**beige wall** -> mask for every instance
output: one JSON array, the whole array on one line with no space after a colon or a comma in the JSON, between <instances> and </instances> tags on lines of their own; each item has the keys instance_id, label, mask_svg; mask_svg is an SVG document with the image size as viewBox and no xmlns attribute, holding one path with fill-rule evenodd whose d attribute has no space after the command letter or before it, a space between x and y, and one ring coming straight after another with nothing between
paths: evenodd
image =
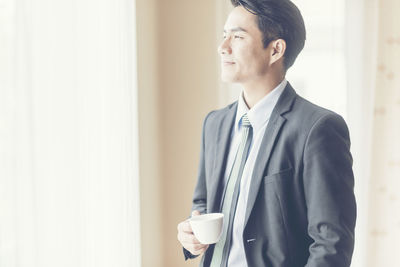
<instances>
[{"instance_id":1,"label":"beige wall","mask_svg":"<svg viewBox=\"0 0 400 267\"><path fill-rule=\"evenodd\" d=\"M158 28L156 16L157 4L156 0L136 0L137 16L137 35L138 81L139 121L139 140L140 144L139 151L140 181L141 223L141 228L142 266L155 267L166 266L162 264L162 243L163 237L160 222L162 218L162 210L161 206L162 200L161 190L160 163L160 137L159 98L158 57L157 36Z\"/></svg>"},{"instance_id":2,"label":"beige wall","mask_svg":"<svg viewBox=\"0 0 400 267\"><path fill-rule=\"evenodd\" d=\"M142 249L142 267L162 267L197 266L199 259L184 263L181 247L176 238L176 225L190 214L191 200L196 180L199 155L202 122L206 114L217 106L218 86L216 56L216 3L212 0L199 2L186 0L137 0L138 61L139 95L140 150Z\"/></svg>"}]
</instances>

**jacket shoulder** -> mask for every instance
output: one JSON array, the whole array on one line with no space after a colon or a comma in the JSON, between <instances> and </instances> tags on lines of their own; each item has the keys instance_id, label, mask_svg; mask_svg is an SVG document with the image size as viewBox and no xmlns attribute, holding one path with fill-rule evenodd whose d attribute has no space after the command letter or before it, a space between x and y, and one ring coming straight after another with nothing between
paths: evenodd
<instances>
[{"instance_id":1,"label":"jacket shoulder","mask_svg":"<svg viewBox=\"0 0 400 267\"><path fill-rule=\"evenodd\" d=\"M317 123L325 121L339 121L345 123L342 116L331 110L324 108L313 103L307 100L302 97L297 95L295 101L292 112L291 112L287 116L294 120L302 125L306 126L311 127Z\"/></svg>"},{"instance_id":2,"label":"jacket shoulder","mask_svg":"<svg viewBox=\"0 0 400 267\"><path fill-rule=\"evenodd\" d=\"M220 124L223 119L227 114L231 112L235 112L236 110L237 105L237 101L236 101L232 103L223 108L210 111L206 116L204 120L204 125L210 125L216 126Z\"/></svg>"}]
</instances>

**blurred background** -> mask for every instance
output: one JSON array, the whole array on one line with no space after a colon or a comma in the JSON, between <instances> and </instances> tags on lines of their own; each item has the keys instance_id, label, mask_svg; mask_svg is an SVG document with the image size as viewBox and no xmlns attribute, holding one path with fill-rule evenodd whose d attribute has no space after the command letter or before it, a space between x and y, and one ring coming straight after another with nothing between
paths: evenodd
<instances>
[{"instance_id":1,"label":"blurred background","mask_svg":"<svg viewBox=\"0 0 400 267\"><path fill-rule=\"evenodd\" d=\"M0 0L0 267L123 266L163 267L198 266L199 258L185 263L180 245L176 238L176 225L190 215L191 200L197 177L202 121L210 110L224 107L237 99L241 87L220 83L217 47L222 38L223 25L231 9L230 1L154 0ZM352 143L358 212L355 249L352 267L399 267L400 225L400 32L400 0L295 0L304 17L307 30L306 46L286 77L301 96L342 115L349 125Z\"/></svg>"}]
</instances>

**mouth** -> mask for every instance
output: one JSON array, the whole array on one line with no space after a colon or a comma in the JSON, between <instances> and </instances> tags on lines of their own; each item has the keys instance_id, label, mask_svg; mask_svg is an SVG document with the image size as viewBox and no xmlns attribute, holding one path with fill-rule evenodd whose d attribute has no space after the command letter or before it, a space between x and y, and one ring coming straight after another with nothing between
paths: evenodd
<instances>
[{"instance_id":1,"label":"mouth","mask_svg":"<svg viewBox=\"0 0 400 267\"><path fill-rule=\"evenodd\" d=\"M232 61L222 61L222 64L226 66L233 65L236 63Z\"/></svg>"}]
</instances>

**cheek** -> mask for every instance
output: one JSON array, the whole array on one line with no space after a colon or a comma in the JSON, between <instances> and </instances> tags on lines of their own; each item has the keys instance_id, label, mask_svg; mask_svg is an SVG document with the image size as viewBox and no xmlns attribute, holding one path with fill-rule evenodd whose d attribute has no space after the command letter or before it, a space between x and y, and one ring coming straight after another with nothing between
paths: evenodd
<instances>
[{"instance_id":1,"label":"cheek","mask_svg":"<svg viewBox=\"0 0 400 267\"><path fill-rule=\"evenodd\" d=\"M251 64L252 66L256 57L255 56L249 49L245 50L242 50L234 56L239 65L241 69L246 69L251 68Z\"/></svg>"},{"instance_id":2,"label":"cheek","mask_svg":"<svg viewBox=\"0 0 400 267\"><path fill-rule=\"evenodd\" d=\"M263 58L260 58L260 55L257 55L253 53L247 53L247 54L243 56L240 60L239 64L241 71L245 72L246 73L250 73L254 74L258 73L264 69L266 65Z\"/></svg>"},{"instance_id":3,"label":"cheek","mask_svg":"<svg viewBox=\"0 0 400 267\"><path fill-rule=\"evenodd\" d=\"M243 63L251 63L257 61L258 61L262 58L259 57L264 57L264 55L259 52L258 49L257 49L252 46L244 45L242 46L238 46L233 49L234 57L239 61Z\"/></svg>"},{"instance_id":4,"label":"cheek","mask_svg":"<svg viewBox=\"0 0 400 267\"><path fill-rule=\"evenodd\" d=\"M232 46L232 52L233 56L237 63L238 70L243 74L245 73L258 75L265 72L268 67L268 59L266 55L263 50L259 47L255 47L255 46L244 43L239 43Z\"/></svg>"},{"instance_id":5,"label":"cheek","mask_svg":"<svg viewBox=\"0 0 400 267\"><path fill-rule=\"evenodd\" d=\"M247 55L248 68L251 72L259 74L265 72L268 68L268 59L267 59L265 54L260 53L256 53L252 51Z\"/></svg>"}]
</instances>

